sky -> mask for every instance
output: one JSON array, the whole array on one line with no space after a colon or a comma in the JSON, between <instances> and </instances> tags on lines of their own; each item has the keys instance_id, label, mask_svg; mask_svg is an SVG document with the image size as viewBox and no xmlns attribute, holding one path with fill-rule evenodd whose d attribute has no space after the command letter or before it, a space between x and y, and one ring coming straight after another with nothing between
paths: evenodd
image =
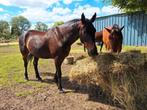
<instances>
[{"instance_id":1,"label":"sky","mask_svg":"<svg viewBox=\"0 0 147 110\"><path fill-rule=\"evenodd\" d=\"M67 22L65 21L71 20L76 18L80 18L82 13L84 13L86 17L87 18L91 18L91 17L95 12L97 13L97 17L102 16L110 15L113 14L120 13L120 11L117 7L113 7L111 4L107 4L102 1L104 0L0 0L0 20L3 20L10 21L12 17L21 15L25 17L33 24L40 21L50 25L57 21L62 21Z\"/></svg>"}]
</instances>

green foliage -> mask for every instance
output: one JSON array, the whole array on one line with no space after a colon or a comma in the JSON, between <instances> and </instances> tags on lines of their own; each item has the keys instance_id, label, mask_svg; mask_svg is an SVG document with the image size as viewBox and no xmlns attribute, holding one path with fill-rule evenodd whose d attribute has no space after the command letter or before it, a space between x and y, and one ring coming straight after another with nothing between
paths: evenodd
<instances>
[{"instance_id":1,"label":"green foliage","mask_svg":"<svg viewBox=\"0 0 147 110\"><path fill-rule=\"evenodd\" d=\"M11 38L10 31L10 27L8 22L6 21L0 20L0 39L10 39Z\"/></svg>"},{"instance_id":2,"label":"green foliage","mask_svg":"<svg viewBox=\"0 0 147 110\"><path fill-rule=\"evenodd\" d=\"M112 5L117 7L126 12L130 12L141 11L147 12L147 0L112 0L112 1ZM105 2L110 3L111 1L109 0L104 0Z\"/></svg>"},{"instance_id":3,"label":"green foliage","mask_svg":"<svg viewBox=\"0 0 147 110\"><path fill-rule=\"evenodd\" d=\"M64 24L64 22L62 21L58 21L54 23L53 26L54 27Z\"/></svg>"},{"instance_id":4,"label":"green foliage","mask_svg":"<svg viewBox=\"0 0 147 110\"><path fill-rule=\"evenodd\" d=\"M11 34L15 36L18 36L22 34L22 32L27 31L31 26L31 22L30 24L29 20L26 20L28 19L22 16L15 16L17 17L13 17L11 21L11 27L12 25L11 30Z\"/></svg>"},{"instance_id":5,"label":"green foliage","mask_svg":"<svg viewBox=\"0 0 147 110\"><path fill-rule=\"evenodd\" d=\"M35 24L35 29L41 31L47 31L48 27L45 23L39 22L37 22L36 26Z\"/></svg>"}]
</instances>

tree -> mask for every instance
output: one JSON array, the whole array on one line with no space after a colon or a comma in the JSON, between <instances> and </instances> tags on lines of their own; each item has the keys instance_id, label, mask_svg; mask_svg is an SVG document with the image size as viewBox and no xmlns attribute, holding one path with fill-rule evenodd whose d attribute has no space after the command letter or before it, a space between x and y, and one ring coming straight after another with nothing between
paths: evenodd
<instances>
[{"instance_id":1,"label":"tree","mask_svg":"<svg viewBox=\"0 0 147 110\"><path fill-rule=\"evenodd\" d=\"M64 24L64 22L62 21L58 21L54 23L53 26L54 27Z\"/></svg>"},{"instance_id":2,"label":"tree","mask_svg":"<svg viewBox=\"0 0 147 110\"><path fill-rule=\"evenodd\" d=\"M11 30L11 34L15 36L18 36L22 34L23 32L28 30L31 26L31 24L28 19L22 16L15 16L17 17L13 17L11 21L11 27L12 25Z\"/></svg>"},{"instance_id":3,"label":"tree","mask_svg":"<svg viewBox=\"0 0 147 110\"><path fill-rule=\"evenodd\" d=\"M2 38L6 39L10 39L11 38L10 31L10 27L8 22L3 20L0 20L0 38L4 39Z\"/></svg>"},{"instance_id":4,"label":"tree","mask_svg":"<svg viewBox=\"0 0 147 110\"><path fill-rule=\"evenodd\" d=\"M141 11L147 12L147 0L113 0L109 1L111 0L105 0L103 1L107 1L111 2L112 1L112 4L112 5L117 7L126 12L130 12Z\"/></svg>"},{"instance_id":5,"label":"tree","mask_svg":"<svg viewBox=\"0 0 147 110\"><path fill-rule=\"evenodd\" d=\"M35 24L35 29L41 31L47 31L48 30L48 26L44 23L40 22L37 22L36 26Z\"/></svg>"}]
</instances>

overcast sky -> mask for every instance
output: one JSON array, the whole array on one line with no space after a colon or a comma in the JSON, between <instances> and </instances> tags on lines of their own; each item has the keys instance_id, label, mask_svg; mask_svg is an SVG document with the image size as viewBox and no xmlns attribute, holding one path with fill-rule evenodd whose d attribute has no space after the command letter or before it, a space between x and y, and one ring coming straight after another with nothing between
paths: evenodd
<instances>
[{"instance_id":1,"label":"overcast sky","mask_svg":"<svg viewBox=\"0 0 147 110\"><path fill-rule=\"evenodd\" d=\"M65 22L72 19L81 17L81 13L84 12L87 18L90 18L94 13L95 12L97 13L97 17L99 16L103 16L118 13L120 12L118 8L110 6L112 5L110 4L103 3L103 0L0 0L0 21L1 19L5 20L10 21L11 18L15 16L22 15L28 19L33 24L34 24L39 21L49 24L50 24L56 21L63 21Z\"/></svg>"}]
</instances>

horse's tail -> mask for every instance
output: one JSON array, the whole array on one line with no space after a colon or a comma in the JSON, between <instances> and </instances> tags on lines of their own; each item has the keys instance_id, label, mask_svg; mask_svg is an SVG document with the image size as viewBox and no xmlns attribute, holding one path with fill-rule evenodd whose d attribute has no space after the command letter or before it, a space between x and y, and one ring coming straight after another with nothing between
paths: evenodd
<instances>
[{"instance_id":1,"label":"horse's tail","mask_svg":"<svg viewBox=\"0 0 147 110\"><path fill-rule=\"evenodd\" d=\"M26 47L25 40L26 42L26 36L27 32L23 32L19 37L19 43L20 51L24 51L24 50Z\"/></svg>"},{"instance_id":2,"label":"horse's tail","mask_svg":"<svg viewBox=\"0 0 147 110\"><path fill-rule=\"evenodd\" d=\"M32 62L33 56L29 51L26 45L26 40L28 36L28 32L23 32L19 37L19 47L21 52L24 58L25 57L27 60L27 62Z\"/></svg>"},{"instance_id":3,"label":"horse's tail","mask_svg":"<svg viewBox=\"0 0 147 110\"><path fill-rule=\"evenodd\" d=\"M33 56L30 52L27 56L27 61L29 65L30 68L32 65Z\"/></svg>"},{"instance_id":4,"label":"horse's tail","mask_svg":"<svg viewBox=\"0 0 147 110\"><path fill-rule=\"evenodd\" d=\"M31 63L33 59L33 56L30 52L27 57L27 61Z\"/></svg>"}]
</instances>

